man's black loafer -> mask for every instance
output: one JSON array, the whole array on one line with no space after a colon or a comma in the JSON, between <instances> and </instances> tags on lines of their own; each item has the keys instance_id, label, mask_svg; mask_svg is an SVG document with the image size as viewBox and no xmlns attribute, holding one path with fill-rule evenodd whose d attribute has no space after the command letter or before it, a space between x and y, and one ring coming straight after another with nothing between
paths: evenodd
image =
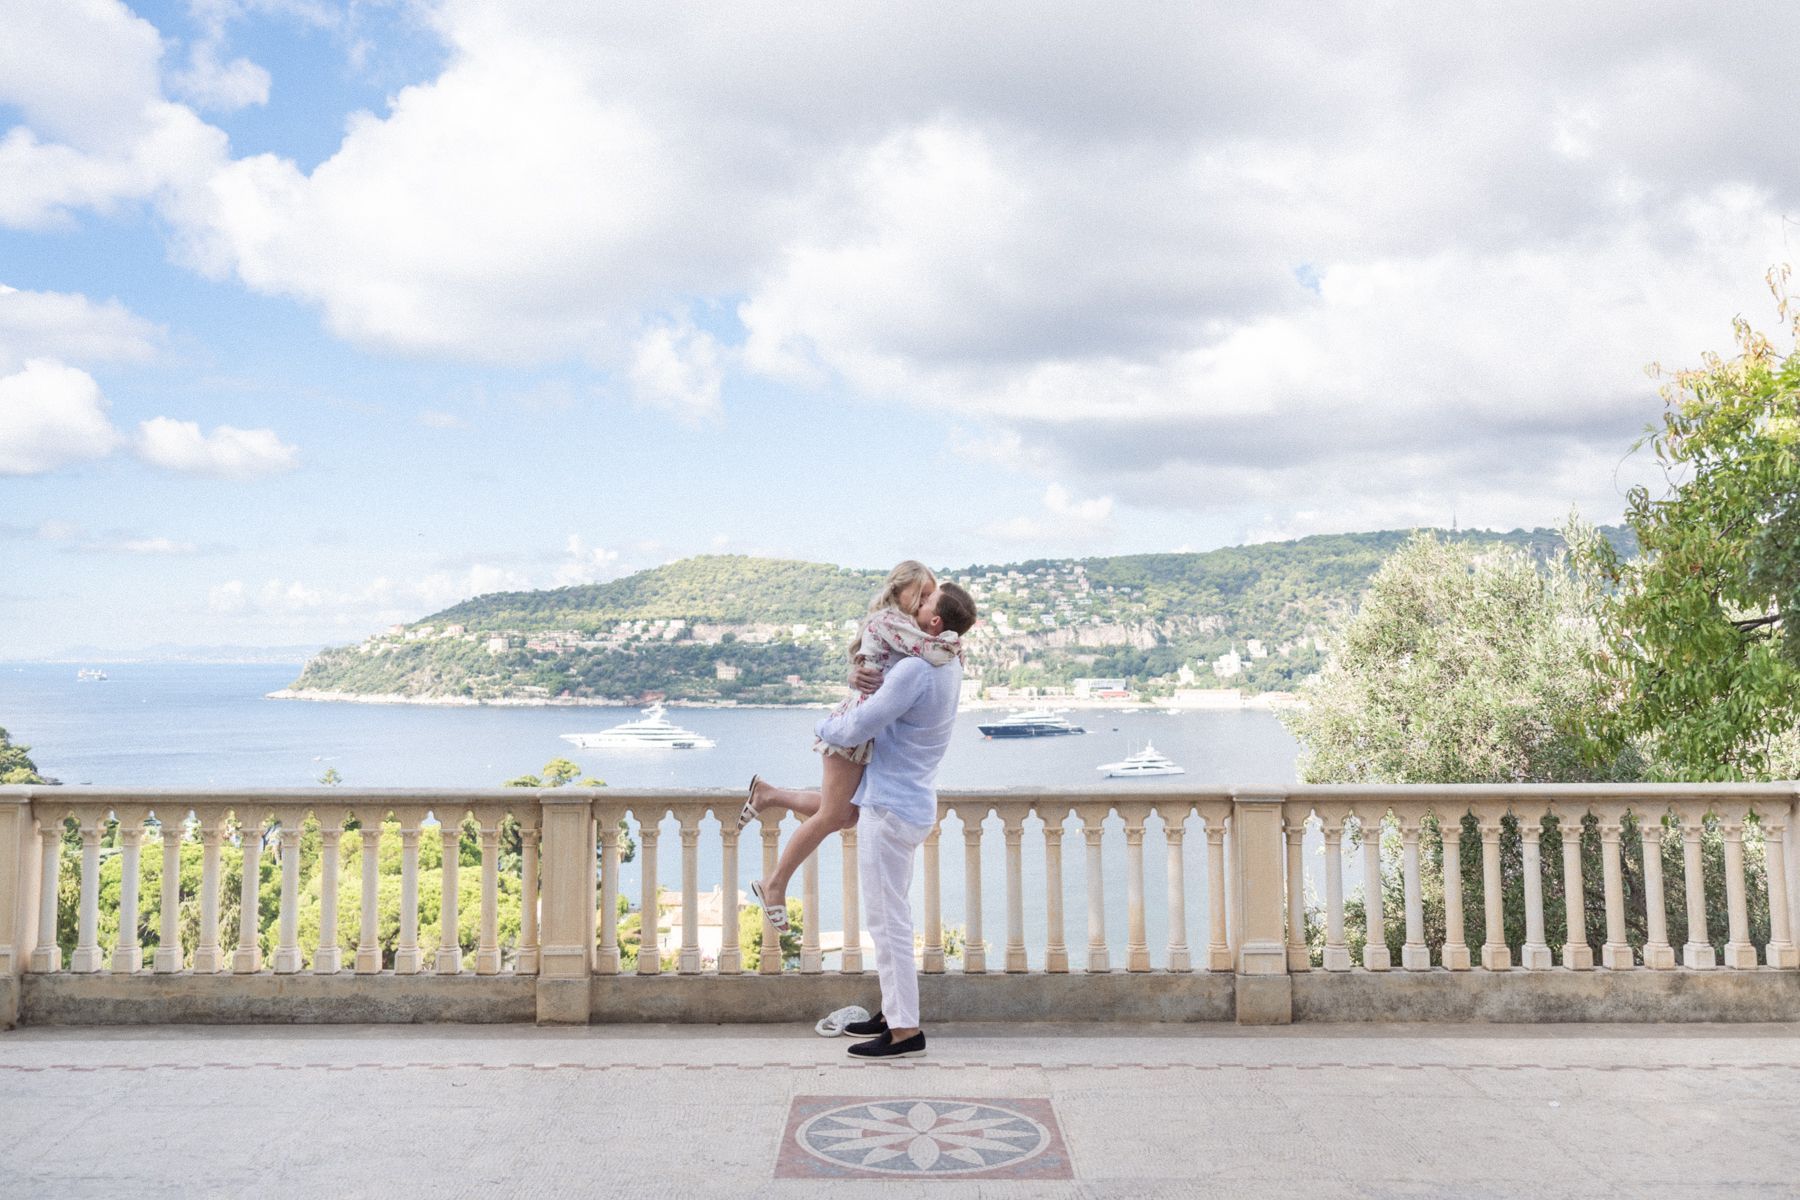
<instances>
[{"instance_id":1,"label":"man's black loafer","mask_svg":"<svg viewBox=\"0 0 1800 1200\"><path fill-rule=\"evenodd\" d=\"M924 1057L926 1053L926 1037L922 1031L900 1042L893 1041L890 1033L885 1033L873 1040L849 1046L849 1054L860 1058L875 1059Z\"/></svg>"},{"instance_id":2,"label":"man's black loafer","mask_svg":"<svg viewBox=\"0 0 1800 1200\"><path fill-rule=\"evenodd\" d=\"M848 1023L843 1027L843 1034L850 1036L867 1038L887 1033L889 1027L882 1013L878 1012L867 1020Z\"/></svg>"}]
</instances>

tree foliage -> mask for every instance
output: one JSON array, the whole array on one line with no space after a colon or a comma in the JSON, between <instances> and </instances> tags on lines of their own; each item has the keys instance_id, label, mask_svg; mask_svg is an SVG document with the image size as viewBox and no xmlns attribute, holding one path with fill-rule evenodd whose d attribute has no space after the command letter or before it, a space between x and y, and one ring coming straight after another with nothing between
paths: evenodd
<instances>
[{"instance_id":1,"label":"tree foliage","mask_svg":"<svg viewBox=\"0 0 1800 1200\"><path fill-rule=\"evenodd\" d=\"M1791 343L1785 352L1741 319L1735 323L1737 354L1707 356L1700 367L1668 374L1662 423L1645 434L1667 483L1660 495L1639 487L1629 494L1627 517L1642 550L1634 560L1597 546L1595 559L1616 589L1617 601L1606 610L1606 650L1596 661L1621 695L1616 716L1601 733L1616 746L1635 739L1644 745L1652 776L1672 780L1759 780L1794 767L1794 729L1800 722L1800 634L1792 617L1800 608L1800 358ZM1784 292L1784 271L1770 274L1780 313L1800 335L1800 317Z\"/></svg>"},{"instance_id":2,"label":"tree foliage","mask_svg":"<svg viewBox=\"0 0 1800 1200\"><path fill-rule=\"evenodd\" d=\"M46 784L51 782L39 774L35 764L29 755L29 746L14 744L5 728L0 728L0 784Z\"/></svg>"}]
</instances>

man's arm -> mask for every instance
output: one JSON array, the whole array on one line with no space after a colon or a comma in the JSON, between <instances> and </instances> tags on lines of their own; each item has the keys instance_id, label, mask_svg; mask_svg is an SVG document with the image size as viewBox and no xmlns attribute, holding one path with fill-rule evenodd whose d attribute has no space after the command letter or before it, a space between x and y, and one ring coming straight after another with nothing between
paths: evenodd
<instances>
[{"instance_id":1,"label":"man's arm","mask_svg":"<svg viewBox=\"0 0 1800 1200\"><path fill-rule=\"evenodd\" d=\"M921 659L907 658L895 664L887 673L881 687L873 694L841 715L824 718L816 728L816 736L830 744L852 748L868 741L911 709L922 693L930 671L935 669Z\"/></svg>"}]
</instances>

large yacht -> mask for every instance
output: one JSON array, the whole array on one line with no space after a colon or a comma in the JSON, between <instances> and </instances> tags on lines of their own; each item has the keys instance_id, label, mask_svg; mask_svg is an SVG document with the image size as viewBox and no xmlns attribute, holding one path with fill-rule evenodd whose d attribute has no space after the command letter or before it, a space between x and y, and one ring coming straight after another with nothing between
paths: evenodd
<instances>
[{"instance_id":1,"label":"large yacht","mask_svg":"<svg viewBox=\"0 0 1800 1200\"><path fill-rule=\"evenodd\" d=\"M986 738L1012 738L1053 736L1086 733L1084 728L1072 724L1060 714L1046 710L1012 712L998 721L978 725L979 730Z\"/></svg>"},{"instance_id":2,"label":"large yacht","mask_svg":"<svg viewBox=\"0 0 1800 1200\"><path fill-rule=\"evenodd\" d=\"M104 671L98 668L80 668L77 673L77 681L87 682L96 681L105 681L109 678Z\"/></svg>"},{"instance_id":3,"label":"large yacht","mask_svg":"<svg viewBox=\"0 0 1800 1200\"><path fill-rule=\"evenodd\" d=\"M1106 778L1128 778L1175 775L1186 773L1184 769L1156 750L1148 742L1143 750L1120 761L1102 765L1095 769L1105 773Z\"/></svg>"},{"instance_id":4,"label":"large yacht","mask_svg":"<svg viewBox=\"0 0 1800 1200\"><path fill-rule=\"evenodd\" d=\"M675 725L667 719L665 706L658 702L645 709L640 719L623 723L600 732L561 735L563 739L582 749L664 748L669 749L701 749L714 747L716 743L713 739Z\"/></svg>"}]
</instances>

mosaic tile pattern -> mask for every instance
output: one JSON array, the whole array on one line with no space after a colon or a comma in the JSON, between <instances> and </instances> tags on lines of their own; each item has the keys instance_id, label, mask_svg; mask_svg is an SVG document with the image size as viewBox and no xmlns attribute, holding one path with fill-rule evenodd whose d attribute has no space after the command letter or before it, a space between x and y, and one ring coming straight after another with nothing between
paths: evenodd
<instances>
[{"instance_id":1,"label":"mosaic tile pattern","mask_svg":"<svg viewBox=\"0 0 1800 1200\"><path fill-rule=\"evenodd\" d=\"M774 1175L779 1178L1072 1179L1068 1152L1050 1102L1045 1098L981 1098L908 1097L888 1099L839 1096L800 1096L793 1099Z\"/></svg>"}]
</instances>

